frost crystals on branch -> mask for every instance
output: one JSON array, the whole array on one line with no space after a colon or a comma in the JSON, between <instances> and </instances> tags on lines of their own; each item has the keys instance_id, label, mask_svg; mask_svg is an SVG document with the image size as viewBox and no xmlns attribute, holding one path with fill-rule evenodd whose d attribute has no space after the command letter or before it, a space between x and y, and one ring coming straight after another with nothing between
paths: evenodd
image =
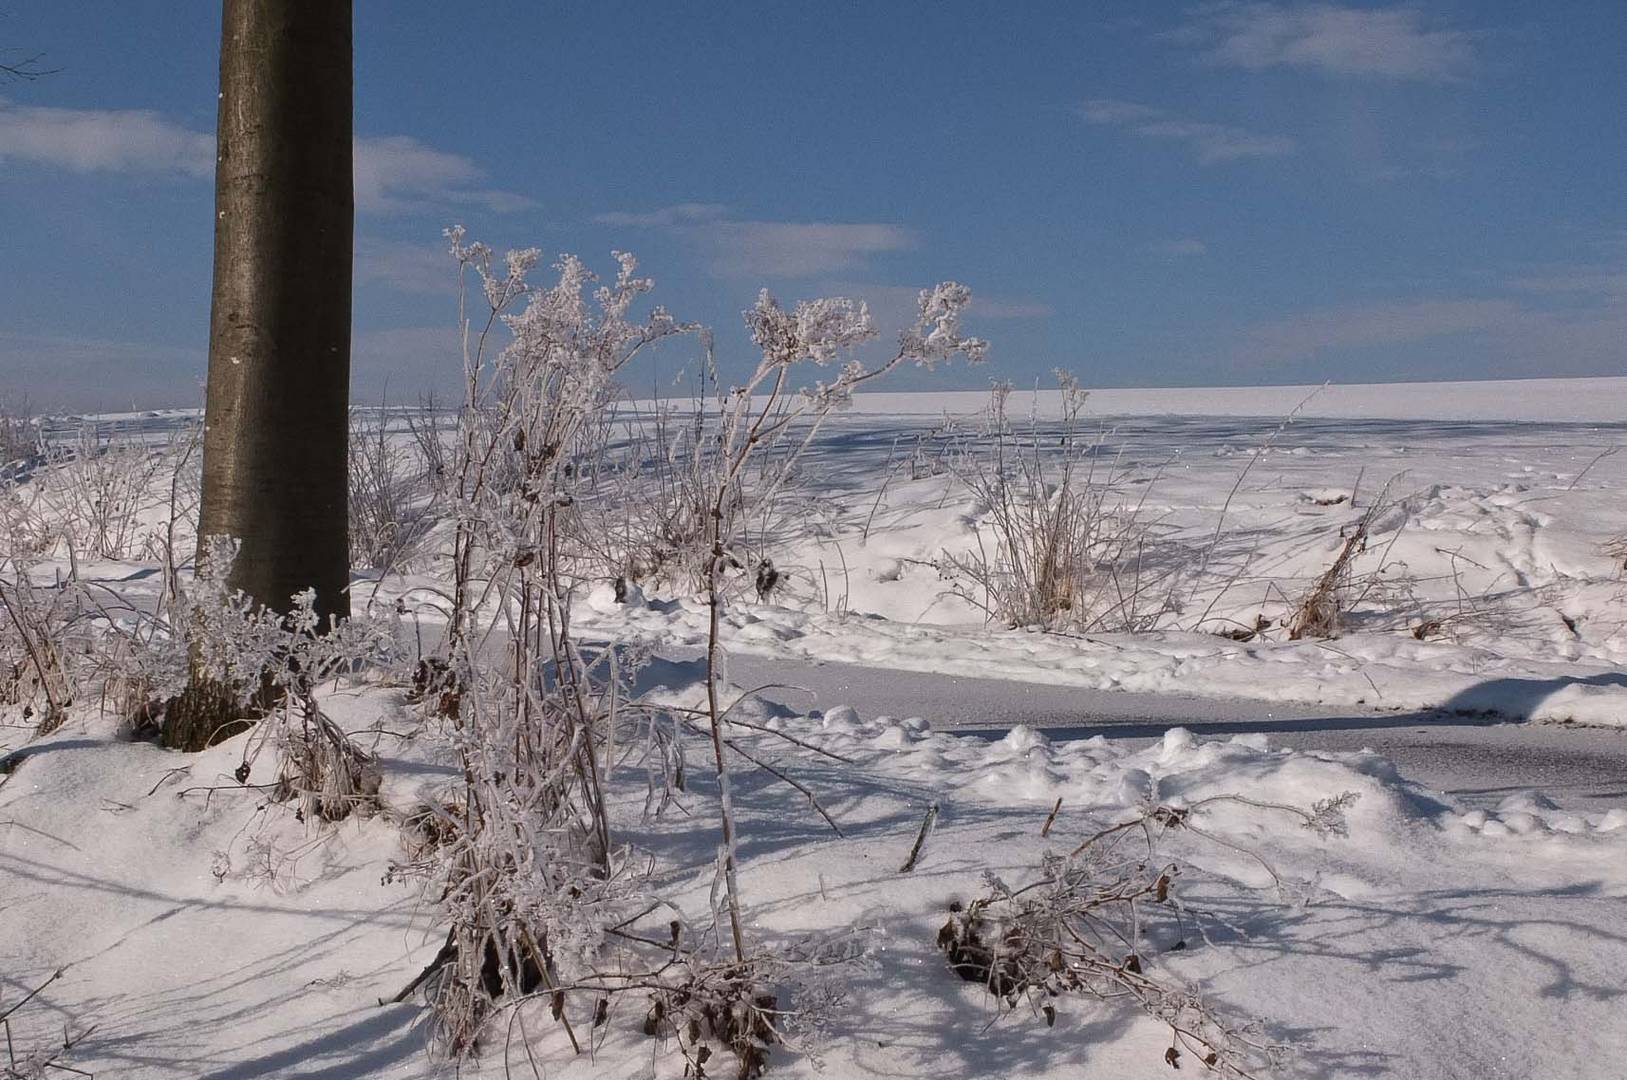
<instances>
[{"instance_id":1,"label":"frost crystals on branch","mask_svg":"<svg viewBox=\"0 0 1627 1080\"><path fill-rule=\"evenodd\" d=\"M632 309L652 285L621 252L614 281L602 284L572 255L557 259L553 284L535 287L525 279L541 258L535 250L513 252L497 270L490 250L450 231L452 253L478 282L485 312L465 319L464 393L444 492L455 520L447 643L426 669L424 701L438 707L460 757L462 783L424 813L426 844L405 871L423 879L449 920L447 944L424 977L443 1042L456 1055L472 1053L493 1010L545 994L574 1045L581 1046L570 1003L591 986L596 1025L607 994L637 987L664 1003L665 1018L684 1014L684 1053L701 1064L700 1031L735 1054L743 1076L756 1075L785 1016L774 1003L780 966L745 941L736 869L736 832L728 753L800 786L726 737L719 695L719 614L732 587L772 590L776 573L767 559L742 564L747 515L773 505L826 414L859 386L908 361L930 366L955 355L981 360L987 345L960 330L969 290L949 282L920 294L919 316L890 360L870 369L849 356L876 333L866 306L844 299L812 300L786 309L765 292L745 318L761 358L745 383L726 389L716 382L709 333L656 307L637 320ZM702 956L726 940L719 923L692 935L674 921L670 948L639 958L640 935L629 935L645 865L615 836L611 792L637 769L618 768L641 731L674 741L692 727L709 736L718 778L721 824L719 908L726 912L732 959ZM583 648L573 634L572 607L583 586L612 572L625 595L634 569L690 560L712 609L706 723L643 721L660 710L631 706L621 650ZM610 464L640 420L618 420L616 377L646 346L679 334L695 334L717 393L715 413L699 412L680 437L659 446L653 475L621 449L625 472ZM803 362L840 366L834 378L800 392L791 388L792 369ZM616 537L656 539L664 550L615 552ZM659 513L643 509L646 475L662 490ZM736 1006L756 1011L750 1024L727 1021ZM676 745L662 745L652 758L682 761ZM661 523L654 532L630 527L635 514ZM493 335L502 327L512 340L499 349Z\"/></svg>"}]
</instances>

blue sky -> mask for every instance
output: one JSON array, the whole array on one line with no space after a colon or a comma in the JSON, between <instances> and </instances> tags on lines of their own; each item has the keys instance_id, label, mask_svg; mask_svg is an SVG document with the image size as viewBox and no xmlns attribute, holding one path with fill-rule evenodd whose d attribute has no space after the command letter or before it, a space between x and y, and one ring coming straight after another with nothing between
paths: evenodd
<instances>
[{"instance_id":1,"label":"blue sky","mask_svg":"<svg viewBox=\"0 0 1627 1080\"><path fill-rule=\"evenodd\" d=\"M763 285L785 299L836 293L868 298L885 327L900 324L916 288L949 277L974 287L973 329L995 343L987 368L906 376L899 387L974 387L1000 376L1027 386L1066 366L1087 385L1184 385L1616 374L1627 370L1627 3L1611 2L1354 4L806 3L454 3L356 0L357 260L355 383L358 397L409 399L455 372L455 285L439 232L454 222L494 245L577 252L608 272L612 247L634 250L675 314L714 325L726 363L745 361L739 314ZM0 1L0 48L44 53L50 77L0 84L0 225L7 283L0 291L0 393L54 409L197 403L207 334L218 5L202 0ZM684 358L670 354L639 379L670 381Z\"/></svg>"}]
</instances>

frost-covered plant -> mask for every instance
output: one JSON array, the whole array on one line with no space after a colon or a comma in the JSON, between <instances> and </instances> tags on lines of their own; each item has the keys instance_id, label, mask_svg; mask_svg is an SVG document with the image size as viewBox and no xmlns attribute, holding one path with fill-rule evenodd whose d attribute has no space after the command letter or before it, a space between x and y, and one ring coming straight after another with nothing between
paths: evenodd
<instances>
[{"instance_id":1,"label":"frost-covered plant","mask_svg":"<svg viewBox=\"0 0 1627 1080\"><path fill-rule=\"evenodd\" d=\"M577 258L560 257L553 284L535 288L525 279L540 258L535 251L513 252L496 268L491 251L452 230L451 249L484 300L485 314L465 324L464 398L449 459L447 495L454 521L447 643L426 681L424 701L440 706L461 762L463 783L429 814L434 839L404 871L423 878L448 919L448 944L427 976L442 1042L455 1053L470 1053L496 1003L544 992L554 995L555 1015L571 1031L565 993L587 971L604 991L649 983L607 972L599 954L610 927L622 925L638 880L625 845L616 841L607 807L621 740L637 733L617 652L584 653L572 631L572 605L580 586L611 567L631 577L636 548L650 538L628 532L619 560L601 525L637 510L646 480L672 485L673 514L658 524L678 561L698 566L714 612L710 707L701 726L674 720L652 744L655 759L670 764L684 730L710 734L723 804L719 878L738 984L758 985L758 957L747 954L736 884L734 820L717 687L717 622L748 514L770 503L790 481L798 456L824 416L856 387L906 361L932 363L958 353L979 359L985 346L959 332L968 290L950 283L922 294L919 317L890 361L872 369L848 359L833 380L794 393L790 373L798 363L832 364L874 334L867 309L846 300L814 300L786 310L765 293L745 318L762 359L746 382L719 392L715 414L694 414L676 438L667 427L638 450L668 463L645 473L636 457L621 476L607 468L607 450L631 429L616 418L617 373L649 344L700 328L678 322L659 307L636 319L632 307L652 286L623 254L613 283L600 284ZM512 339L499 349L493 336L501 327Z\"/></svg>"},{"instance_id":2,"label":"frost-covered plant","mask_svg":"<svg viewBox=\"0 0 1627 1080\"><path fill-rule=\"evenodd\" d=\"M646 1035L674 1040L685 1063L685 1075L699 1078L722 1074L722 1068L713 1062L718 1048L734 1056L734 1075L745 1080L761 1076L772 1048L782 1044L804 1053L819 1069L819 1037L845 1001L842 979L862 956L852 940L801 941L781 950L757 952L748 964L704 962L693 953L675 953L648 992L650 1004L643 1023Z\"/></svg>"},{"instance_id":3,"label":"frost-covered plant","mask_svg":"<svg viewBox=\"0 0 1627 1080\"><path fill-rule=\"evenodd\" d=\"M1060 435L1037 425L1024 437L1002 432L988 450L967 453L957 470L982 512L972 552L944 554L939 564L958 594L1007 627L1033 626L1076 632L1135 632L1153 629L1174 607L1174 594L1186 568L1189 553L1165 539L1159 523L1146 514L1146 501L1155 484L1149 480L1133 495L1128 470L1115 460L1102 463L1102 441L1075 446L1072 425L1063 424Z\"/></svg>"},{"instance_id":4,"label":"frost-covered plant","mask_svg":"<svg viewBox=\"0 0 1627 1080\"><path fill-rule=\"evenodd\" d=\"M441 1042L455 1055L474 1052L485 1021L498 1002L557 988L595 971L606 927L620 923L633 890L633 869L624 849L600 850L610 837L594 819L604 813L574 769L580 758L568 743L575 726L571 703L559 694L544 694L525 702L514 696L529 690L488 669L463 696L458 726L451 734L465 770L465 782L452 800L428 810L434 843L405 872L426 879L438 898L449 928L446 961L436 973L430 996Z\"/></svg>"},{"instance_id":5,"label":"frost-covered plant","mask_svg":"<svg viewBox=\"0 0 1627 1080\"><path fill-rule=\"evenodd\" d=\"M992 433L1003 433L1008 429L1007 408L1010 396L1014 388L1014 383L1008 379L990 379L989 399L986 411L986 422L987 430Z\"/></svg>"},{"instance_id":6,"label":"frost-covered plant","mask_svg":"<svg viewBox=\"0 0 1627 1080\"><path fill-rule=\"evenodd\" d=\"M36 558L49 552L55 543L57 531L44 512L40 485L28 482L31 470L20 470L12 475L0 475L0 550L15 558Z\"/></svg>"},{"instance_id":7,"label":"frost-covered plant","mask_svg":"<svg viewBox=\"0 0 1627 1080\"><path fill-rule=\"evenodd\" d=\"M240 779L246 778L256 757L267 745L276 749L278 761L277 795L301 800L301 815L311 820L337 818L377 793L378 777L371 761L316 705L317 684L363 668L398 668L404 655L395 626L370 619L348 619L324 627L310 588L294 596L287 615L267 608L228 584L236 544L226 537L209 540L194 578L176 584L176 595L159 612L101 604L97 609L104 627L104 673L109 684L129 688L123 696L137 702L162 702L164 744L179 749L200 749L248 727L250 715L264 719L245 750Z\"/></svg>"},{"instance_id":8,"label":"frost-covered plant","mask_svg":"<svg viewBox=\"0 0 1627 1080\"><path fill-rule=\"evenodd\" d=\"M1371 573L1360 575L1356 573L1356 562L1368 551L1370 535L1378 521L1387 516L1392 508L1386 487L1347 532L1341 531L1341 541L1332 563L1316 578L1294 606L1286 621L1289 637L1293 640L1308 638L1327 639L1339 636L1349 614L1382 584L1383 558ZM1385 554L1396 539L1393 535L1389 544L1384 547Z\"/></svg>"},{"instance_id":9,"label":"frost-covered plant","mask_svg":"<svg viewBox=\"0 0 1627 1080\"><path fill-rule=\"evenodd\" d=\"M453 1053L470 1053L493 1003L544 988L586 965L629 878L628 860L613 840L605 793L625 689L610 667L614 658L584 656L572 632L573 592L593 571L593 551L584 543L579 501L591 494L616 373L652 342L690 330L658 308L636 321L630 310L652 283L637 276L634 258L620 254L614 283L600 285L579 259L562 256L553 285L533 288L525 278L540 258L535 250L512 252L496 271L490 250L450 231L452 253L477 284L486 309L479 328L466 331L464 398L449 459L447 494L454 524L448 634L434 702L454 705L447 724L466 778L441 824L442 841L411 870L429 882L449 922L449 945L432 990L441 1039ZM511 337L505 348L495 348L492 335L501 325ZM499 633L507 645L499 653L485 644Z\"/></svg>"},{"instance_id":10,"label":"frost-covered plant","mask_svg":"<svg viewBox=\"0 0 1627 1080\"><path fill-rule=\"evenodd\" d=\"M602 447L592 466L591 481L579 500L585 546L592 553L600 575L615 582L622 596L630 585L670 585L685 589L703 589L706 571L706 492L717 463L715 429L699 399L685 406L656 401L648 414L617 410L604 416ZM747 566L750 556L741 551L736 560Z\"/></svg>"},{"instance_id":11,"label":"frost-covered plant","mask_svg":"<svg viewBox=\"0 0 1627 1080\"><path fill-rule=\"evenodd\" d=\"M0 399L0 475L4 474L8 467L14 467L37 455L39 451L41 435L39 424L26 400Z\"/></svg>"},{"instance_id":12,"label":"frost-covered plant","mask_svg":"<svg viewBox=\"0 0 1627 1080\"><path fill-rule=\"evenodd\" d=\"M352 409L351 418L348 481L349 534L352 566L388 571L405 569L420 552L434 525L435 470L440 463L423 459L426 446L440 447L436 438L405 437L391 430L388 411Z\"/></svg>"},{"instance_id":13,"label":"frost-covered plant","mask_svg":"<svg viewBox=\"0 0 1627 1080\"><path fill-rule=\"evenodd\" d=\"M48 586L35 583L30 564L16 558L0 561L0 705L20 706L23 719L35 722L37 733L45 734L60 726L95 665L95 651L86 614L91 606L75 575L58 575Z\"/></svg>"},{"instance_id":14,"label":"frost-covered plant","mask_svg":"<svg viewBox=\"0 0 1627 1080\"><path fill-rule=\"evenodd\" d=\"M1052 372L1057 381L1061 399L1061 417L1064 425L1071 430L1077 425L1089 397L1089 391L1083 388L1078 379L1071 371L1056 367Z\"/></svg>"},{"instance_id":15,"label":"frost-covered plant","mask_svg":"<svg viewBox=\"0 0 1627 1080\"><path fill-rule=\"evenodd\" d=\"M747 960L736 868L736 833L723 736L724 713L719 696L721 664L721 615L726 596L724 573L730 558L730 542L741 526L744 507L740 494L741 478L760 448L792 430L797 438L781 458L769 490L782 483L833 407L848 401L855 390L907 363L930 367L959 355L974 363L985 359L987 342L963 334L961 321L971 290L953 281L919 292L917 321L901 333L894 356L871 368L852 356L852 350L876 336L867 305L840 298L804 301L787 310L764 289L744 320L761 357L751 376L719 397L718 465L709 494L707 588L709 619L707 659L707 700L709 728L721 802L722 866L732 940L737 961ZM794 391L791 371L804 362L825 366L844 360L834 379Z\"/></svg>"},{"instance_id":16,"label":"frost-covered plant","mask_svg":"<svg viewBox=\"0 0 1627 1080\"><path fill-rule=\"evenodd\" d=\"M566 581L578 572L582 551L562 542L575 523L575 502L587 484L601 432L599 421L617 392L615 375L649 344L696 328L679 323L658 306L643 321L630 318L632 304L653 285L636 274L636 260L618 253L619 271L613 285L594 285L596 279L575 256L563 256L556 265L558 280L550 287L533 289L524 278L540 257L535 250L510 252L502 274L493 273L490 250L479 244L463 245L461 231L452 231L453 252L467 271L475 274L488 307L482 327L466 347L463 404L453 456L451 494L456 519L450 637L455 644L467 638L476 609L484 601L532 597L521 616L530 626L551 615L568 618ZM489 340L497 325L505 325L512 341L494 355Z\"/></svg>"},{"instance_id":17,"label":"frost-covered plant","mask_svg":"<svg viewBox=\"0 0 1627 1080\"><path fill-rule=\"evenodd\" d=\"M0 1080L45 1080L49 1077L64 1075L91 1075L65 1063L77 1045L91 1034L95 1028L77 1024L64 1024L59 1039L43 1042L19 1055L17 1048L18 1040L13 1037L12 1019L65 973L60 969L15 1002L0 1001L0 1029L4 1034L7 1061L0 1065ZM53 1027L56 1019L54 1010L46 1010L53 1013Z\"/></svg>"},{"instance_id":18,"label":"frost-covered plant","mask_svg":"<svg viewBox=\"0 0 1627 1080\"><path fill-rule=\"evenodd\" d=\"M183 589L181 601L187 633L166 635L162 651L154 649L154 657L162 664L158 685L178 687L195 676L222 683L255 683L279 692L313 686L340 673L370 665L387 666L396 660L400 648L390 625L367 619L340 620L326 629L315 607L315 591L309 588L294 595L287 615L266 607L228 583L237 543L223 536L208 540L195 577Z\"/></svg>"},{"instance_id":19,"label":"frost-covered plant","mask_svg":"<svg viewBox=\"0 0 1627 1080\"><path fill-rule=\"evenodd\" d=\"M432 391L421 398L416 410L409 410L405 415L405 422L432 494L437 499L444 495L451 475L450 448L445 425L445 411Z\"/></svg>"},{"instance_id":20,"label":"frost-covered plant","mask_svg":"<svg viewBox=\"0 0 1627 1080\"><path fill-rule=\"evenodd\" d=\"M1197 992L1154 970L1159 956L1188 949L1190 912L1179 897L1180 866L1160 853L1160 842L1171 832L1186 832L1234 851L1241 849L1199 825L1205 808L1232 802L1290 817L1320 836L1345 834L1343 813L1356 797L1349 792L1317 803L1311 810L1223 795L1180 806L1146 804L1133 817L1094 832L1066 854L1046 853L1034 880L1014 889L995 876L986 876L984 892L966 904L954 903L936 941L959 977L983 986L1011 1011L1025 1004L1052 1026L1062 997L1080 993L1106 1001L1126 1001L1168 1027L1172 1041L1163 1058L1178 1069L1189 1057L1222 1076L1245 1077L1279 1066L1286 1049L1268 1038L1258 1023L1237 1023L1220 1015ZM1283 880L1266 861L1242 848L1265 868L1286 898L1300 884Z\"/></svg>"},{"instance_id":21,"label":"frost-covered plant","mask_svg":"<svg viewBox=\"0 0 1627 1080\"><path fill-rule=\"evenodd\" d=\"M76 552L106 559L128 559L139 554L150 535L142 517L161 499L156 485L164 470L166 458L164 447L153 447L134 441L122 442L88 423L70 444L47 447L47 467L34 473L32 482L39 485L42 508L51 521L62 544Z\"/></svg>"}]
</instances>

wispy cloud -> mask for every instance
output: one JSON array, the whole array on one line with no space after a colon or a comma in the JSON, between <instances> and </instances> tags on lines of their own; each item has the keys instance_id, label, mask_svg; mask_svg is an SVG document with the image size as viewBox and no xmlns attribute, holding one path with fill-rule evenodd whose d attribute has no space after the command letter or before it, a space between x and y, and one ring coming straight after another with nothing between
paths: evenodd
<instances>
[{"instance_id":1,"label":"wispy cloud","mask_svg":"<svg viewBox=\"0 0 1627 1080\"><path fill-rule=\"evenodd\" d=\"M921 286L888 285L840 280L825 280L817 283L814 290L818 295L847 297L865 301L870 307L885 337L912 323L918 316ZM977 320L1023 320L1047 318L1056 312L1049 303L1026 297L985 292L974 284L972 300L967 309L967 317Z\"/></svg>"},{"instance_id":2,"label":"wispy cloud","mask_svg":"<svg viewBox=\"0 0 1627 1080\"><path fill-rule=\"evenodd\" d=\"M726 207L716 204L691 202L678 204L645 212L631 212L617 211L600 214L594 217L594 223L616 226L637 227L669 227L721 220L727 215Z\"/></svg>"},{"instance_id":3,"label":"wispy cloud","mask_svg":"<svg viewBox=\"0 0 1627 1080\"><path fill-rule=\"evenodd\" d=\"M1184 144L1203 165L1247 159L1283 157L1296 151L1295 141L1285 136L1261 134L1230 125L1190 120L1144 104L1107 99L1092 99L1082 103L1077 110L1085 121L1095 125L1120 127L1143 137L1171 140Z\"/></svg>"},{"instance_id":4,"label":"wispy cloud","mask_svg":"<svg viewBox=\"0 0 1627 1080\"><path fill-rule=\"evenodd\" d=\"M1045 302L1017 297L977 293L974 289L973 298L967 309L968 315L973 318L1009 320L1021 320L1046 318L1055 314L1055 307Z\"/></svg>"},{"instance_id":5,"label":"wispy cloud","mask_svg":"<svg viewBox=\"0 0 1627 1080\"><path fill-rule=\"evenodd\" d=\"M1207 243L1197 238L1179 238L1153 244L1150 249L1155 254L1171 258L1190 258L1203 256L1208 253Z\"/></svg>"},{"instance_id":6,"label":"wispy cloud","mask_svg":"<svg viewBox=\"0 0 1627 1080\"><path fill-rule=\"evenodd\" d=\"M407 210L434 204L476 205L497 212L509 212L533 206L532 200L517 194L479 186L487 174L466 157L433 149L408 136L358 137L354 152L354 179L357 208L371 213Z\"/></svg>"},{"instance_id":7,"label":"wispy cloud","mask_svg":"<svg viewBox=\"0 0 1627 1080\"><path fill-rule=\"evenodd\" d=\"M85 173L165 174L196 178L213 176L216 141L212 133L193 131L155 112L146 110L83 110L15 105L0 98L0 159ZM441 204L475 205L496 211L512 211L532 204L522 196L481 186L486 173L466 157L433 149L408 136L358 137L354 151L356 207L363 212L385 213Z\"/></svg>"},{"instance_id":8,"label":"wispy cloud","mask_svg":"<svg viewBox=\"0 0 1627 1080\"><path fill-rule=\"evenodd\" d=\"M1432 338L1488 330L1519 320L1523 313L1518 305L1505 299L1438 299L1411 301L1400 300L1317 309L1249 327L1234 351L1236 359L1268 363L1304 359L1328 351L1375 346L1398 345Z\"/></svg>"},{"instance_id":9,"label":"wispy cloud","mask_svg":"<svg viewBox=\"0 0 1627 1080\"><path fill-rule=\"evenodd\" d=\"M1458 77L1474 63L1473 34L1442 26L1412 7L1355 7L1324 3L1287 5L1274 3L1228 2L1199 8L1175 38L1200 48L1205 58L1219 65L1255 70L1277 67L1313 69L1331 75L1414 80L1450 80Z\"/></svg>"},{"instance_id":10,"label":"wispy cloud","mask_svg":"<svg viewBox=\"0 0 1627 1080\"><path fill-rule=\"evenodd\" d=\"M22 334L0 331L0 366L8 388L28 387L28 407L47 411L70 410L87 411L202 406L206 368L206 327L199 325L197 345L186 347L85 337ZM352 339L351 382L356 400L377 402L387 386L393 402L411 401L422 391L455 389L462 372L461 343L452 319L448 325L382 329L356 333Z\"/></svg>"},{"instance_id":11,"label":"wispy cloud","mask_svg":"<svg viewBox=\"0 0 1627 1080\"><path fill-rule=\"evenodd\" d=\"M456 292L459 270L458 263L449 255L446 244L424 244L384 240L377 237L363 235L356 238L354 253L354 277L357 285L381 284L401 292L451 296Z\"/></svg>"},{"instance_id":12,"label":"wispy cloud","mask_svg":"<svg viewBox=\"0 0 1627 1080\"><path fill-rule=\"evenodd\" d=\"M76 172L173 173L196 177L212 177L214 165L214 137L209 134L190 131L164 118L160 113L143 110L83 110L15 105L0 98L0 159L64 168Z\"/></svg>"},{"instance_id":13,"label":"wispy cloud","mask_svg":"<svg viewBox=\"0 0 1627 1080\"><path fill-rule=\"evenodd\" d=\"M1517 297L1398 300L1336 306L1303 312L1246 328L1222 354L1236 367L1285 366L1311 372L1348 370L1350 353L1365 350L1370 357L1408 357L1422 368L1393 368L1394 374L1427 372L1444 377L1487 375L1514 377L1595 375L1619 372L1625 358L1623 344L1627 339L1627 296L1609 283L1557 276L1551 285L1576 285L1577 293L1558 296L1543 283ZM1523 282L1517 279L1503 285L1517 291Z\"/></svg>"},{"instance_id":14,"label":"wispy cloud","mask_svg":"<svg viewBox=\"0 0 1627 1080\"><path fill-rule=\"evenodd\" d=\"M913 248L913 233L901 225L883 224L802 223L743 221L718 223L706 230L714 269L721 275L735 277L802 277L845 270L862 265L870 256Z\"/></svg>"},{"instance_id":15,"label":"wispy cloud","mask_svg":"<svg viewBox=\"0 0 1627 1080\"><path fill-rule=\"evenodd\" d=\"M1627 300L1627 272L1582 271L1578 270L1534 274L1514 279L1510 284L1514 288L1537 295L1562 296L1592 296Z\"/></svg>"},{"instance_id":16,"label":"wispy cloud","mask_svg":"<svg viewBox=\"0 0 1627 1080\"><path fill-rule=\"evenodd\" d=\"M1535 296L1596 300L1627 305L1627 242L1622 242L1622 258L1609 262L1551 265L1531 269L1508 280L1509 288Z\"/></svg>"},{"instance_id":17,"label":"wispy cloud","mask_svg":"<svg viewBox=\"0 0 1627 1080\"><path fill-rule=\"evenodd\" d=\"M850 270L863 265L873 256L913 248L915 235L902 225L878 223L785 222L731 219L725 208L715 204L685 203L643 212L614 211L595 216L595 222L607 225L663 229L683 239L701 251L715 275L726 278L801 278Z\"/></svg>"}]
</instances>

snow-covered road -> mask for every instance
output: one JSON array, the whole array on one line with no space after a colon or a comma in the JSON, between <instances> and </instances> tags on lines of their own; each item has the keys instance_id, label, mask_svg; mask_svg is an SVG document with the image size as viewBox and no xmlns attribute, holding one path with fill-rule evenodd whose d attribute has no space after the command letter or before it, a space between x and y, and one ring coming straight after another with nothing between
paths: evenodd
<instances>
[{"instance_id":1,"label":"snow-covered road","mask_svg":"<svg viewBox=\"0 0 1627 1080\"><path fill-rule=\"evenodd\" d=\"M737 653L729 657L729 681L746 688L775 684L763 696L799 710L850 704L868 716L923 717L937 730L999 737L1019 722L1043 731L1051 739L1087 738L1099 734L1111 739L1151 741L1177 725L1206 737L1264 731L1276 746L1341 751L1371 748L1392 760L1406 777L1471 805L1494 805L1515 792L1537 789L1568 809L1601 810L1627 803L1627 730L1516 722L1435 712L1387 711L1148 694L911 672L836 663L818 664Z\"/></svg>"}]
</instances>

